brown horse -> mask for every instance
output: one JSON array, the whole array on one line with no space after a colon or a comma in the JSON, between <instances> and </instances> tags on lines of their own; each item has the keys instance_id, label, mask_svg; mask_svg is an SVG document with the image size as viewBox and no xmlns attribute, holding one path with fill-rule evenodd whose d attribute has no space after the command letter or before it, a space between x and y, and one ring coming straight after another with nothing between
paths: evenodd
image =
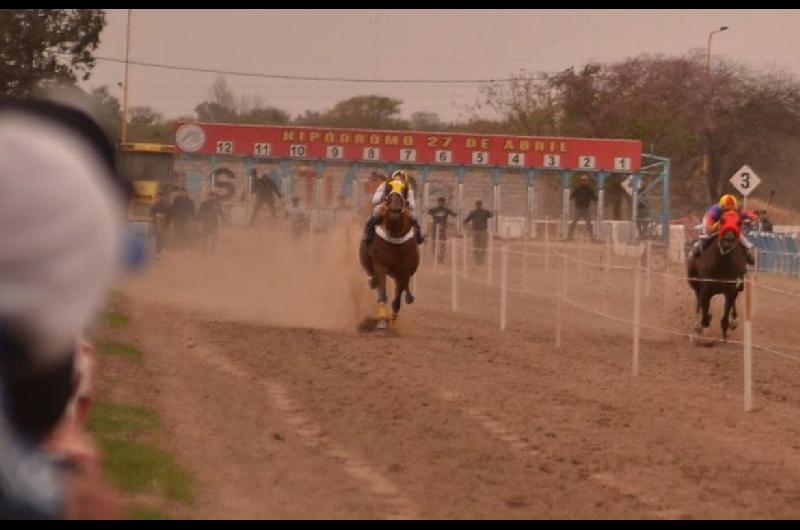
<instances>
[{"instance_id":1,"label":"brown horse","mask_svg":"<svg viewBox=\"0 0 800 530\"><path fill-rule=\"evenodd\" d=\"M736 329L736 318L735 301L743 285L743 279L746 272L746 263L745 250L739 241L740 229L740 215L735 211L724 212L720 222L720 226L717 236L699 256L688 260L687 269L690 287L695 291L697 304L696 309L698 317L695 327L696 333L702 337L703 329L709 327L711 316L709 309L711 298L719 293L725 297L725 305L720 323L722 331L723 339L727 339L728 329Z\"/></svg>"},{"instance_id":2,"label":"brown horse","mask_svg":"<svg viewBox=\"0 0 800 530\"><path fill-rule=\"evenodd\" d=\"M390 323L386 305L388 299L386 289L386 277L390 275L395 281L395 296L393 301L391 323L395 325L401 304L401 296L405 291L407 304L413 303L414 297L410 290L409 281L418 268L420 257L410 218L404 209L404 199L399 193L391 192L387 200L387 206L381 226L376 227L376 236L369 248L362 239L359 254L362 267L375 279L372 287L378 289L378 329L386 329Z\"/></svg>"}]
</instances>

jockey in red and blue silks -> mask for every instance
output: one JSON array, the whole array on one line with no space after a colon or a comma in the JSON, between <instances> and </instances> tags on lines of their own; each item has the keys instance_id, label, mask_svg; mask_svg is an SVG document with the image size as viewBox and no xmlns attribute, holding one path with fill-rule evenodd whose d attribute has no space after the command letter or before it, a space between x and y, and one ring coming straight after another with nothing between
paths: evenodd
<instances>
[{"instance_id":1,"label":"jockey in red and blue silks","mask_svg":"<svg viewBox=\"0 0 800 530\"><path fill-rule=\"evenodd\" d=\"M699 241L692 247L692 256L698 256L702 250L705 241L716 235L723 213L727 211L736 211L739 215L739 228L745 220L755 221L758 217L754 212L740 208L736 199L732 194L725 194L721 198L719 203L711 206L706 212L703 218L703 233ZM755 262L752 250L753 246L740 231L739 239L747 251L747 262L754 266Z\"/></svg>"}]
</instances>

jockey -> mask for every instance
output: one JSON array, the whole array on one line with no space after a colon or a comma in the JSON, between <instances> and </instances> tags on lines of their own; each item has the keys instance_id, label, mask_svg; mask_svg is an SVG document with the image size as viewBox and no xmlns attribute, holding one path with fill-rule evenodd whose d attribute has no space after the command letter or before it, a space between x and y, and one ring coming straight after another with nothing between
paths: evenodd
<instances>
[{"instance_id":1,"label":"jockey","mask_svg":"<svg viewBox=\"0 0 800 530\"><path fill-rule=\"evenodd\" d=\"M725 194L720 199L719 203L713 205L708 209L703 218L703 233L700 238L692 247L690 257L695 257L699 256L706 242L714 236L718 230L720 221L723 213L727 211L737 211L740 217L740 227L743 220L748 220L755 221L757 218L756 214L750 211L742 209L733 195L729 194ZM752 249L753 245L748 241L744 235L740 233L739 239L746 250L747 264L754 265L755 261Z\"/></svg>"},{"instance_id":2,"label":"jockey","mask_svg":"<svg viewBox=\"0 0 800 530\"><path fill-rule=\"evenodd\" d=\"M414 229L416 240L418 244L422 244L424 239L421 233L421 228L415 214L415 208L414 191L408 176L405 170L400 169L393 172L390 178L381 184L376 190L372 199L372 203L374 207L372 216L369 219L365 228L365 240L367 245L371 244L374 238L375 226L381 221L386 208L385 204L388 197L391 192L397 192L401 194L405 201L407 211Z\"/></svg>"}]
</instances>

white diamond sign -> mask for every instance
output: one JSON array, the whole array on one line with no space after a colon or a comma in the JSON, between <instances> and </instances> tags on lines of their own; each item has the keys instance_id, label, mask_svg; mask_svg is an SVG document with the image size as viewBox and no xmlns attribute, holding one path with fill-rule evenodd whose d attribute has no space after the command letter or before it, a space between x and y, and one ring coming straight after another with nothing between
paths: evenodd
<instances>
[{"instance_id":1,"label":"white diamond sign","mask_svg":"<svg viewBox=\"0 0 800 530\"><path fill-rule=\"evenodd\" d=\"M760 183L760 179L754 171L746 165L743 165L728 181L745 197L751 193Z\"/></svg>"},{"instance_id":2,"label":"white diamond sign","mask_svg":"<svg viewBox=\"0 0 800 530\"><path fill-rule=\"evenodd\" d=\"M633 175L629 175L624 181L622 181L621 185L626 192L631 196L633 191L632 187Z\"/></svg>"}]
</instances>

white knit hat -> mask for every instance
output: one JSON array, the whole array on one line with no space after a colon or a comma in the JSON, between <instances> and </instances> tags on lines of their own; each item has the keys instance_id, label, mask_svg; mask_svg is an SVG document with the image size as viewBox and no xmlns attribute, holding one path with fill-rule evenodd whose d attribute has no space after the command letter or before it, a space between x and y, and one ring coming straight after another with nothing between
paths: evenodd
<instances>
[{"instance_id":1,"label":"white knit hat","mask_svg":"<svg viewBox=\"0 0 800 530\"><path fill-rule=\"evenodd\" d=\"M98 311L119 270L124 228L124 208L109 176L109 168L88 142L57 122L19 110L6 110L0 117L0 324L24 334L34 361L44 365L61 361Z\"/></svg>"}]
</instances>

